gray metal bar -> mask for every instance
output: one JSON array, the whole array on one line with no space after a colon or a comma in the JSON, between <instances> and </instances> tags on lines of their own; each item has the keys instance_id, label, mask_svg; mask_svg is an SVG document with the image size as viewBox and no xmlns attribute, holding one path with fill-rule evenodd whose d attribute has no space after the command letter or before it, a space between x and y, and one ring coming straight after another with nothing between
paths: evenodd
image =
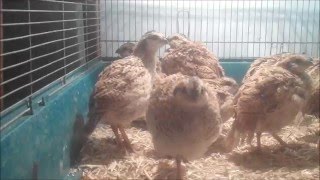
<instances>
[{"instance_id":1,"label":"gray metal bar","mask_svg":"<svg viewBox=\"0 0 320 180\"><path fill-rule=\"evenodd\" d=\"M26 48L14 51L9 52L2 54L0 54L0 56L4 56L13 54L23 52L29 50L29 49L38 47L53 43L58 42L64 40L70 40L68 39L76 38L83 35L87 35L89 34L96 33L99 31L93 31L95 32L91 32L87 33L74 36L66 38L59 39L51 41L50 41L36 45Z\"/></svg>"},{"instance_id":2,"label":"gray metal bar","mask_svg":"<svg viewBox=\"0 0 320 180\"><path fill-rule=\"evenodd\" d=\"M307 23L306 32L306 41L308 41L309 30L308 32L309 28L309 21L310 15L309 17L310 7L310 0L308 0L308 9L307 7L308 11L307 17L307 21L306 25ZM307 45L305 46L306 50L305 52L307 52L307 48L308 46Z\"/></svg>"},{"instance_id":3,"label":"gray metal bar","mask_svg":"<svg viewBox=\"0 0 320 180\"><path fill-rule=\"evenodd\" d=\"M161 14L160 13L160 2L159 0L158 9L158 27L159 31L158 29L159 32L161 30L160 25ZM160 49L158 50L159 54L159 58L160 56ZM166 15L165 13L165 17L166 19ZM165 25L166 27L166 24Z\"/></svg>"},{"instance_id":4,"label":"gray metal bar","mask_svg":"<svg viewBox=\"0 0 320 180\"><path fill-rule=\"evenodd\" d=\"M316 20L316 12L315 14L316 10L316 6L314 3L314 10L313 8L314 12L313 10L314 18L312 28L312 36L314 35L315 27L315 23L314 23ZM313 44L311 44L311 53L313 56ZM319 35L318 34L319 37L320 38L320 28L317 30L319 30L319 34L318 32ZM311 38L313 41L313 37ZM319 53L320 53L319 49L318 52ZM320 44L319 47L320 49ZM318 55L319 57L319 54Z\"/></svg>"},{"instance_id":5,"label":"gray metal bar","mask_svg":"<svg viewBox=\"0 0 320 180\"><path fill-rule=\"evenodd\" d=\"M13 81L20 78L25 76L26 75L39 70L49 66L62 60L77 54L80 52L81 52L85 51L83 50L78 52L76 52L68 55L56 60L52 61L49 63L39 67L35 69L33 69L27 72L10 79L2 82L0 85L4 85ZM32 64L33 60L36 58L31 58L30 60L28 61L26 62L31 62ZM90 46L90 47L85 49L85 50L91 48L95 46ZM65 48L62 50L65 51ZM31 60L32 59L34 59L32 60Z\"/></svg>"},{"instance_id":6,"label":"gray metal bar","mask_svg":"<svg viewBox=\"0 0 320 180\"><path fill-rule=\"evenodd\" d=\"M143 6L141 2L141 37L143 34ZM137 39L136 38L136 40L137 40Z\"/></svg>"},{"instance_id":7,"label":"gray metal bar","mask_svg":"<svg viewBox=\"0 0 320 180\"><path fill-rule=\"evenodd\" d=\"M249 46L250 32L250 23L249 25L250 21L250 8L251 2L249 2L248 13L248 29L247 27L248 32L247 37L248 38L247 42L248 40L247 45L247 58L249 55Z\"/></svg>"},{"instance_id":8,"label":"gray metal bar","mask_svg":"<svg viewBox=\"0 0 320 180\"><path fill-rule=\"evenodd\" d=\"M238 31L239 17L239 0L237 0L236 16L236 42L237 42L239 41L238 40ZM237 43L236 44L235 45L236 52L235 50L235 54L237 57L237 51L238 47L237 49Z\"/></svg>"},{"instance_id":9,"label":"gray metal bar","mask_svg":"<svg viewBox=\"0 0 320 180\"><path fill-rule=\"evenodd\" d=\"M149 26L148 28L149 24L148 20L149 18L149 1L147 1L146 10L147 8L147 14L146 19L147 17L147 23L146 28L147 26L147 31L149 31ZM143 6L143 5L142 4L142 6Z\"/></svg>"},{"instance_id":10,"label":"gray metal bar","mask_svg":"<svg viewBox=\"0 0 320 180\"><path fill-rule=\"evenodd\" d=\"M64 40L63 40L63 50L64 49L63 51L64 57L66 56L66 52L65 49L66 45L66 41ZM63 81L64 85L66 82L65 76L66 74L66 68L65 68L64 68L64 72ZM67 67L66 66L66 59L65 57L63 61L64 65L64 67ZM62 20L66 19L65 18L64 16L65 16L64 12L62 14ZM63 39L66 37L65 31L63 31ZM64 3L62 5L62 10L64 11L65 10ZM63 27L63 30L65 29L65 25L63 21L62 23Z\"/></svg>"},{"instance_id":11,"label":"gray metal bar","mask_svg":"<svg viewBox=\"0 0 320 180\"><path fill-rule=\"evenodd\" d=\"M279 18L280 12L280 3L279 1L278 13L278 17L277 20L278 18L277 25L277 30L276 43L278 44L279 43L279 39L277 38L279 38L280 28L279 23L280 25L280 16ZM276 48L276 53L278 53L278 45Z\"/></svg>"},{"instance_id":12,"label":"gray metal bar","mask_svg":"<svg viewBox=\"0 0 320 180\"><path fill-rule=\"evenodd\" d=\"M286 25L285 27L286 24L286 20L284 20L283 29L283 36L282 34L283 38L281 42L283 43L285 40L285 29ZM287 0L285 0L285 4L284 7L285 5L284 13L286 16L287 10ZM282 44L280 51L280 53L284 52L284 45ZM279 7L279 12L280 10L280 5Z\"/></svg>"},{"instance_id":13,"label":"gray metal bar","mask_svg":"<svg viewBox=\"0 0 320 180\"><path fill-rule=\"evenodd\" d=\"M101 24L94 24L96 25L92 25L79 27L64 29L63 31L63 29L59 30L48 31L40 33L36 33L28 35L15 37L12 38L2 39L0 41L5 42L9 41L22 39L36 36L49 34L52 33L60 32L65 31L78 30L76 29L83 28L91 27L96 26Z\"/></svg>"},{"instance_id":14,"label":"gray metal bar","mask_svg":"<svg viewBox=\"0 0 320 180\"><path fill-rule=\"evenodd\" d=\"M191 14L190 16L191 10L191 3L189 0L188 7L188 35L187 35L190 39L191 22L190 19Z\"/></svg>"},{"instance_id":15,"label":"gray metal bar","mask_svg":"<svg viewBox=\"0 0 320 180\"><path fill-rule=\"evenodd\" d=\"M116 12L117 10L117 24L116 22L117 26L117 38L119 41L120 37L120 34L119 21L120 23L119 18L119 0L116 0L116 6L117 4L116 8L117 6ZM120 46L120 43L119 42L116 44L118 44L117 48L121 47Z\"/></svg>"},{"instance_id":16,"label":"gray metal bar","mask_svg":"<svg viewBox=\"0 0 320 180\"><path fill-rule=\"evenodd\" d=\"M180 13L178 4L178 0L176 2L177 19L177 23L176 32L179 33L180 33L179 30L179 22L178 24L179 20L179 17Z\"/></svg>"},{"instance_id":17,"label":"gray metal bar","mask_svg":"<svg viewBox=\"0 0 320 180\"><path fill-rule=\"evenodd\" d=\"M260 15L260 25L259 34L260 32L259 38L259 42L261 42L262 38L261 30L262 28L262 9L263 5L262 0L261 0L261 4ZM262 56L261 51L261 43L259 43L259 56Z\"/></svg>"},{"instance_id":18,"label":"gray metal bar","mask_svg":"<svg viewBox=\"0 0 320 180\"><path fill-rule=\"evenodd\" d=\"M255 41L256 37L255 39L256 27L256 17L257 5L257 1L255 1L254 6L254 25L253 29L254 27L253 34L253 41ZM255 56L255 45L253 45L253 56Z\"/></svg>"},{"instance_id":19,"label":"gray metal bar","mask_svg":"<svg viewBox=\"0 0 320 180\"><path fill-rule=\"evenodd\" d=\"M197 25L196 23L197 21L197 10L196 5L197 7L197 3L196 0L194 6L195 14L194 19L195 17L195 21L194 24L195 22L194 31L194 42L196 39L196 31L197 27L196 29Z\"/></svg>"},{"instance_id":20,"label":"gray metal bar","mask_svg":"<svg viewBox=\"0 0 320 180\"><path fill-rule=\"evenodd\" d=\"M129 38L127 38L131 40L131 30L130 32L131 28L131 3L129 0L128 4L129 8L128 6L129 12ZM125 1L122 2L125 3Z\"/></svg>"},{"instance_id":21,"label":"gray metal bar","mask_svg":"<svg viewBox=\"0 0 320 180\"><path fill-rule=\"evenodd\" d=\"M123 14L123 23L122 21L123 25L123 39L127 39L125 37L126 32L125 34L125 28L126 30L125 25L125 7L124 3L125 5L125 0L123 0L123 10L122 8ZM129 29L130 27L130 21L131 17L129 17ZM130 32L129 35L130 37ZM129 37L128 39L130 39ZM130 1L129 2L130 4ZM129 6L130 8L130 5Z\"/></svg>"},{"instance_id":22,"label":"gray metal bar","mask_svg":"<svg viewBox=\"0 0 320 180\"><path fill-rule=\"evenodd\" d=\"M135 33L134 40L137 40L136 33L137 35L137 19L136 6L136 0L134 1L135 5L134 3L135 11L134 10L135 14L135 32L134 30Z\"/></svg>"},{"instance_id":23,"label":"gray metal bar","mask_svg":"<svg viewBox=\"0 0 320 180\"><path fill-rule=\"evenodd\" d=\"M268 2L267 0L267 4L266 8L267 6L266 15L266 24L265 31L266 29L265 36L265 42L267 41L267 35L268 29L267 31L268 23ZM264 56L266 56L267 44L265 43L265 48L263 57Z\"/></svg>"},{"instance_id":24,"label":"gray metal bar","mask_svg":"<svg viewBox=\"0 0 320 180\"><path fill-rule=\"evenodd\" d=\"M33 64L34 63L30 62L29 69L29 71L33 71ZM33 81L33 77L32 73L29 73L29 77L31 84ZM29 51L29 59L33 58L32 57L32 49L30 48ZM29 37L29 47L31 47L32 47L32 39L33 38ZM31 29L31 25L28 25L28 33L30 34L32 33ZM31 9L30 0L27 1L28 6L28 10L30 10ZM31 14L29 11L28 16L28 22L32 21L31 20ZM33 92L33 88L34 87L30 86L30 93L32 96ZM32 114L32 111L31 112Z\"/></svg>"},{"instance_id":25,"label":"gray metal bar","mask_svg":"<svg viewBox=\"0 0 320 180\"><path fill-rule=\"evenodd\" d=\"M300 41L302 42L303 30L304 17L304 13L303 13L302 14L301 21L301 26ZM306 1L302 1L302 13L303 12L304 8L304 2ZM302 43L301 44L300 42L300 47L299 51L301 51L299 53L303 52L302 51ZM308 27L308 24L307 25Z\"/></svg>"},{"instance_id":26,"label":"gray metal bar","mask_svg":"<svg viewBox=\"0 0 320 180\"><path fill-rule=\"evenodd\" d=\"M17 118L19 118L25 114L30 110L28 109L23 110L25 111L20 112L17 116L6 123L2 125L1 124L0 131L1 132L2 131L13 123L19 119ZM24 98L23 100L25 100Z\"/></svg>"},{"instance_id":27,"label":"gray metal bar","mask_svg":"<svg viewBox=\"0 0 320 180\"><path fill-rule=\"evenodd\" d=\"M8 93L1 97L0 98L1 99L3 99L10 95L23 89L51 75L52 75L57 72L64 69L65 67L64 65L63 67L59 68L54 71L49 73L42 77L30 83L24 85ZM59 59L46 65L33 70L26 73L23 74L25 75L34 72L50 65L66 58L79 53L85 51L90 48L98 46L96 45L90 47L77 52L69 55L65 57ZM75 63L76 62L88 57L89 56L93 54L92 52L91 54L87 55L86 56L79 59L70 63L66 66L67 67ZM94 52L94 53L98 51L98 50ZM85 64L87 64L86 62Z\"/></svg>"},{"instance_id":28,"label":"gray metal bar","mask_svg":"<svg viewBox=\"0 0 320 180\"><path fill-rule=\"evenodd\" d=\"M219 7L218 5L219 10L218 13L219 11L218 18L218 46L217 50L218 48L217 52L217 56L220 57L220 53L219 49L220 45L219 42L220 44L220 28L221 20L220 22L221 14L220 16L221 10L221 3L222 2L218 1L219 3Z\"/></svg>"},{"instance_id":29,"label":"gray metal bar","mask_svg":"<svg viewBox=\"0 0 320 180\"><path fill-rule=\"evenodd\" d=\"M227 17L227 2L223 2L225 3L225 10L224 8L225 14L224 29L223 34L224 32L224 39L226 42L226 31ZM224 43L223 46L223 57L226 57L225 51L226 43Z\"/></svg>"},{"instance_id":30,"label":"gray metal bar","mask_svg":"<svg viewBox=\"0 0 320 180\"><path fill-rule=\"evenodd\" d=\"M75 46L79 46L78 45L86 43L91 41L96 40L99 38L97 37L86 41L84 41L80 42L66 47L52 52L39 56L33 58L26 61L24 61L20 63L15 64L10 66L5 66L7 67L2 68L2 71L6 71L5 70L13 68L27 63L41 58L57 53L58 53L65 50Z\"/></svg>"},{"instance_id":31,"label":"gray metal bar","mask_svg":"<svg viewBox=\"0 0 320 180\"><path fill-rule=\"evenodd\" d=\"M86 3L79 3L67 1L52 0L40 0L38 1L48 2L52 2L66 4L72 4L79 5L83 5ZM88 4L86 5L92 6L96 6L96 4Z\"/></svg>"},{"instance_id":32,"label":"gray metal bar","mask_svg":"<svg viewBox=\"0 0 320 180\"><path fill-rule=\"evenodd\" d=\"M295 27L294 40L295 41L296 41L297 33L297 24L298 20L297 22L298 18L298 15L297 10L295 16L296 16ZM294 44L294 51L293 51L295 54L296 50L296 44ZM297 0L297 7L299 7L298 5L298 1L300 0Z\"/></svg>"},{"instance_id":33,"label":"gray metal bar","mask_svg":"<svg viewBox=\"0 0 320 180\"><path fill-rule=\"evenodd\" d=\"M231 56L231 48L232 34L232 25L233 15L232 17L233 13L232 14L233 10L233 8L232 4L234 3L231 3L231 7L230 12L231 13L230 16L231 16L230 19L230 39L229 43L230 41L229 46L229 59Z\"/></svg>"},{"instance_id":34,"label":"gray metal bar","mask_svg":"<svg viewBox=\"0 0 320 180\"><path fill-rule=\"evenodd\" d=\"M182 4L183 16L183 34L185 34L185 11L184 4L185 4L184 0L182 0Z\"/></svg>"},{"instance_id":35,"label":"gray metal bar","mask_svg":"<svg viewBox=\"0 0 320 180\"><path fill-rule=\"evenodd\" d=\"M60 20L48 21L32 22L15 23L5 23L0 25L1 26L11 26L26 25L41 24L56 23L67 22L78 21L82 21L85 19L70 19L66 20ZM97 18L88 18L88 20L95 20L99 18Z\"/></svg>"},{"instance_id":36,"label":"gray metal bar","mask_svg":"<svg viewBox=\"0 0 320 180\"><path fill-rule=\"evenodd\" d=\"M290 19L288 25L289 23L289 30L288 41L292 40L291 39L290 36L291 38L291 30L290 25L291 27L292 13L293 10L292 9L293 4L293 0L291 0L290 11ZM290 49L290 43L288 46L288 52Z\"/></svg>"},{"instance_id":37,"label":"gray metal bar","mask_svg":"<svg viewBox=\"0 0 320 180\"><path fill-rule=\"evenodd\" d=\"M228 41L224 41L226 42L220 41L221 42L215 41L201 41L204 43L217 43L215 44L222 43L236 43L240 44L244 42L230 41L232 42ZM268 44L274 43L276 44L277 42L269 41L247 41L244 43L253 43L257 44L270 43ZM287 41L283 42L283 43L288 43L286 44L292 43L290 44L297 43L312 44L312 43L314 44L318 44L318 42L308 41L310 42L304 42L296 41L292 42L288 41ZM114 41L108 40L108 42L136 42L138 41L122 40L112 40ZM278 42L280 45L282 42Z\"/></svg>"},{"instance_id":38,"label":"gray metal bar","mask_svg":"<svg viewBox=\"0 0 320 180\"><path fill-rule=\"evenodd\" d=\"M110 24L111 30L111 40L114 40L113 33L114 30L113 25L113 1L110 2L111 14L111 26ZM111 43L112 48L111 49L111 56L115 55L114 54L114 43Z\"/></svg>"},{"instance_id":39,"label":"gray metal bar","mask_svg":"<svg viewBox=\"0 0 320 180\"><path fill-rule=\"evenodd\" d=\"M154 3L152 5L153 11L152 15L153 13L153 23L152 21L153 26L153 30L155 30L154 21L156 20L154 18L155 14L154 16L155 11L154 7L155 8L154 0L152 2Z\"/></svg>"},{"instance_id":40,"label":"gray metal bar","mask_svg":"<svg viewBox=\"0 0 320 180\"><path fill-rule=\"evenodd\" d=\"M214 23L215 21L214 20L215 16L214 15L215 14L214 11L215 13L214 6L214 2L212 2L212 17L213 15L212 21L212 42L214 41L214 36L215 32L214 29L215 31ZM212 44L212 51L214 51L214 48L213 43Z\"/></svg>"},{"instance_id":41,"label":"gray metal bar","mask_svg":"<svg viewBox=\"0 0 320 180\"><path fill-rule=\"evenodd\" d=\"M26 97L16 103L14 104L16 105L11 106L3 111L1 112L0 113L0 117L2 114L6 114L11 111L12 111L12 107L13 107L18 104L20 104L26 100L27 99L31 97L31 95L30 95ZM36 94L38 94L42 92L52 85L58 82L59 81L61 80L59 79L57 79L52 82L46 85L40 89L36 91L35 91L33 95ZM25 110L17 115L17 116L8 122L8 123L11 122L11 123L15 121L24 114L30 110L27 109ZM68 72L67 76L71 74L80 68L81 68L86 65L86 63L73 70L69 72ZM2 127L6 125L6 124L2 125L1 127L1 130L6 128L4 127L3 129ZM98 56L93 59L95 59L99 58L99 56ZM67 84L60 86L63 87Z\"/></svg>"},{"instance_id":42,"label":"gray metal bar","mask_svg":"<svg viewBox=\"0 0 320 180\"><path fill-rule=\"evenodd\" d=\"M272 2L272 15L271 30L271 41L273 41L273 31L274 17L274 4L275 4L274 0ZM270 54L269 55L273 54L272 53L273 43L270 48Z\"/></svg>"},{"instance_id":43,"label":"gray metal bar","mask_svg":"<svg viewBox=\"0 0 320 180\"><path fill-rule=\"evenodd\" d=\"M108 2L104 1L105 5L104 9L105 8L104 14L105 18L105 37L106 41L108 38L108 37L107 34L108 36L107 30L108 32L107 26L108 28L107 23L107 3ZM108 57L108 48L109 50L108 45L107 40L106 42L105 40L106 50L106 57Z\"/></svg>"},{"instance_id":44,"label":"gray metal bar","mask_svg":"<svg viewBox=\"0 0 320 180\"><path fill-rule=\"evenodd\" d=\"M243 46L244 40L243 42L244 36L244 11L245 13L244 6L245 8L244 4L245 5L243 0L243 6L242 13L243 11L242 18L242 34L241 43L242 41L241 46L241 59L243 59Z\"/></svg>"},{"instance_id":45,"label":"gray metal bar","mask_svg":"<svg viewBox=\"0 0 320 180\"><path fill-rule=\"evenodd\" d=\"M101 38L102 40L101 35L101 26L97 26L99 27L98 30L98 36L99 40L98 45L98 49L100 49L100 54L98 54L101 58L101 52L102 54L101 49ZM98 6L98 10L101 12L100 9L100 3L101 5L100 0L98 0L96 6L97 4L96 8L96 10ZM101 14L102 13L98 13L99 20L100 18L101 20ZM98 21L97 23L99 23Z\"/></svg>"},{"instance_id":46,"label":"gray metal bar","mask_svg":"<svg viewBox=\"0 0 320 180\"><path fill-rule=\"evenodd\" d=\"M202 29L203 19L203 15L202 4L200 7L200 33L199 31L200 35L200 39L198 40L202 41Z\"/></svg>"},{"instance_id":47,"label":"gray metal bar","mask_svg":"<svg viewBox=\"0 0 320 180\"><path fill-rule=\"evenodd\" d=\"M3 12L30 12L35 13L33 12L40 13L63 13L61 12L70 13L74 13L79 12L86 13L84 12L91 13L89 12L95 13L100 11L68 11L52 10L31 10L15 9L2 9Z\"/></svg>"}]
</instances>

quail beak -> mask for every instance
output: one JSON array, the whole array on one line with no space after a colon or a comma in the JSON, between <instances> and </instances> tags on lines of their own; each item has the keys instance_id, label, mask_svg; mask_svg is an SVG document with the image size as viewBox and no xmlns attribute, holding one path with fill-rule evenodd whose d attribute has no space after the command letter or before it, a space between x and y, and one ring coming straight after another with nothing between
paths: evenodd
<instances>
[{"instance_id":1,"label":"quail beak","mask_svg":"<svg viewBox=\"0 0 320 180\"><path fill-rule=\"evenodd\" d=\"M168 44L169 42L167 38L163 38L163 42L164 44Z\"/></svg>"},{"instance_id":2,"label":"quail beak","mask_svg":"<svg viewBox=\"0 0 320 180\"><path fill-rule=\"evenodd\" d=\"M190 95L191 99L196 100L200 95L200 91L196 89L193 89L190 93Z\"/></svg>"},{"instance_id":3,"label":"quail beak","mask_svg":"<svg viewBox=\"0 0 320 180\"><path fill-rule=\"evenodd\" d=\"M305 61L304 66L307 68L313 65L314 64L310 61Z\"/></svg>"}]
</instances>

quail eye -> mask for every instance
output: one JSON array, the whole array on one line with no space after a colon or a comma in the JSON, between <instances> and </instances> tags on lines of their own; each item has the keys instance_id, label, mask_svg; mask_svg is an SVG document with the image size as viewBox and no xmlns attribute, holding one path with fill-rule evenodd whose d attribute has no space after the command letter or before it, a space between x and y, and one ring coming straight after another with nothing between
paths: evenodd
<instances>
[{"instance_id":1,"label":"quail eye","mask_svg":"<svg viewBox=\"0 0 320 180\"><path fill-rule=\"evenodd\" d=\"M201 90L201 94L204 94L206 90L207 89L203 88Z\"/></svg>"},{"instance_id":2,"label":"quail eye","mask_svg":"<svg viewBox=\"0 0 320 180\"><path fill-rule=\"evenodd\" d=\"M175 88L173 93L175 96L178 92L185 93L186 91L186 89L182 87L177 87L178 88Z\"/></svg>"}]
</instances>

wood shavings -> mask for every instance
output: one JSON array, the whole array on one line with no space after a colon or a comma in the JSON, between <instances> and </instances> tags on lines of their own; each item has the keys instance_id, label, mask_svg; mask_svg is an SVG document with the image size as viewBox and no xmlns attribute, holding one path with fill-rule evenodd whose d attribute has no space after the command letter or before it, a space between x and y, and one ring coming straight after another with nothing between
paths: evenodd
<instances>
[{"instance_id":1,"label":"wood shavings","mask_svg":"<svg viewBox=\"0 0 320 180\"><path fill-rule=\"evenodd\" d=\"M272 137L267 134L262 134L262 153L258 154L248 145L240 146L230 153L218 152L212 153L210 152L202 158L185 164L186 168L186 178L191 180L210 179L210 180L221 179L319 179L319 150L316 148L319 137L319 120L314 117L309 117L298 127L292 126L284 127L280 134L289 145L293 146L293 150L281 147ZM128 135L134 141L133 146L138 152L134 154L121 154L115 145L113 133L107 124L99 124L82 150L81 155L81 161L77 168L69 171L74 174L78 171L82 172L82 179L86 180L99 179L171 179L175 177L175 164L173 160L163 159L157 156L156 152L154 152L150 134L143 126L133 123L133 127L127 129ZM232 118L223 125L224 132L228 132L231 127ZM255 139L252 144L256 145ZM292 136L288 136L291 132Z\"/></svg>"}]
</instances>

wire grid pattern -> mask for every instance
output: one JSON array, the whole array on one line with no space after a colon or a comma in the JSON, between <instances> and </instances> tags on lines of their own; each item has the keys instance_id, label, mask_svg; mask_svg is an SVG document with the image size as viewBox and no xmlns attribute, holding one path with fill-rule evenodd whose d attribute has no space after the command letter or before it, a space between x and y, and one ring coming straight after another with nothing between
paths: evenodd
<instances>
[{"instance_id":1,"label":"wire grid pattern","mask_svg":"<svg viewBox=\"0 0 320 180\"><path fill-rule=\"evenodd\" d=\"M53 84L59 82L63 87L67 82L67 78L81 68L86 69L88 63L99 58L101 53L100 48L100 10L99 1L95 0L21 0L17 1L3 0L1 6L1 52L0 56L1 60L1 80L0 84L1 92L1 114L4 114L12 110L15 105L21 104L26 105L25 110L22 114L27 111L32 113L32 101L36 94L40 94Z\"/></svg>"},{"instance_id":2,"label":"wire grid pattern","mask_svg":"<svg viewBox=\"0 0 320 180\"><path fill-rule=\"evenodd\" d=\"M101 1L101 8L106 10L101 15L101 19L102 57L113 57L118 56L114 53L118 47L125 42L137 42L142 34L150 30L154 30L162 32L168 35L175 33L182 33L188 36L191 40L204 42L207 46L210 49L222 59L238 59L246 60L268 55L284 52L302 53L312 56L319 57L320 42L319 38L320 6L320 0L214 0L206 1L184 0L143 0L111 0L107 1ZM161 49L160 55L164 50L166 47Z\"/></svg>"}]
</instances>

